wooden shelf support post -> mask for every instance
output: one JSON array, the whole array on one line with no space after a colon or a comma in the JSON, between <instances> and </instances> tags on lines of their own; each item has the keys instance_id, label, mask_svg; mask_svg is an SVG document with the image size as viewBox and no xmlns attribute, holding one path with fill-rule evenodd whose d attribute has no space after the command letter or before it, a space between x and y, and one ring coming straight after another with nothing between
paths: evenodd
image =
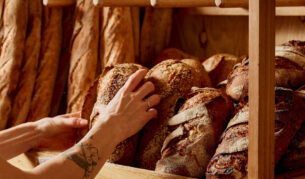
<instances>
[{"instance_id":1,"label":"wooden shelf support post","mask_svg":"<svg viewBox=\"0 0 305 179\"><path fill-rule=\"evenodd\" d=\"M248 165L248 178L255 179L259 179L266 178L270 179L274 178L274 103L275 99L274 88L274 78L275 74L274 69L275 37L275 0L250 0L249 5L249 57L250 61L249 66L249 103L250 107L249 114L249 143L248 158L249 156Z\"/></svg>"}]
</instances>

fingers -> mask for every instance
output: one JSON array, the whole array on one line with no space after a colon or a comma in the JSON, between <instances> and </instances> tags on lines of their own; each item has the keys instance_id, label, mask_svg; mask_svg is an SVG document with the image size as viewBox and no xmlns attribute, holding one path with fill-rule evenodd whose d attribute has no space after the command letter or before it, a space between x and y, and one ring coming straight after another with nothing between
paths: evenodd
<instances>
[{"instance_id":1,"label":"fingers","mask_svg":"<svg viewBox=\"0 0 305 179\"><path fill-rule=\"evenodd\" d=\"M154 107L155 106L159 104L160 103L160 99L159 95L155 94L146 99L147 104L148 108Z\"/></svg>"},{"instance_id":2,"label":"fingers","mask_svg":"<svg viewBox=\"0 0 305 179\"><path fill-rule=\"evenodd\" d=\"M73 118L61 118L57 120L56 119L56 124L63 127L63 126L67 127L76 128L83 128L87 126L88 124L88 120L79 118L71 117Z\"/></svg>"},{"instance_id":3,"label":"fingers","mask_svg":"<svg viewBox=\"0 0 305 179\"><path fill-rule=\"evenodd\" d=\"M144 78L147 72L147 70L142 69L140 70L139 70L130 76L129 78L122 89L125 91L123 92L133 92L139 84Z\"/></svg>"},{"instance_id":4,"label":"fingers","mask_svg":"<svg viewBox=\"0 0 305 179\"><path fill-rule=\"evenodd\" d=\"M70 113L64 114L57 117L71 118L72 117L78 118L81 117L81 111L73 113Z\"/></svg>"},{"instance_id":5,"label":"fingers","mask_svg":"<svg viewBox=\"0 0 305 179\"><path fill-rule=\"evenodd\" d=\"M144 99L144 98L155 90L154 84L153 83L149 81L150 82L147 82L138 89L135 93L135 95L136 95L138 99Z\"/></svg>"},{"instance_id":6,"label":"fingers","mask_svg":"<svg viewBox=\"0 0 305 179\"><path fill-rule=\"evenodd\" d=\"M152 108L150 108L147 112L147 113L149 120L153 118L156 118L158 113L156 109Z\"/></svg>"}]
</instances>

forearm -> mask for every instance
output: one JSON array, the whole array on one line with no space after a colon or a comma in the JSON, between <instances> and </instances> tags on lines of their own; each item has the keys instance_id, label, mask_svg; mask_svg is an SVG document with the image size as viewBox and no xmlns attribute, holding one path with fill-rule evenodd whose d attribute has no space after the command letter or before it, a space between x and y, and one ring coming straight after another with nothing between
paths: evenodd
<instances>
[{"instance_id":1,"label":"forearm","mask_svg":"<svg viewBox=\"0 0 305 179\"><path fill-rule=\"evenodd\" d=\"M6 130L0 132L0 156L1 158L6 160L25 152L32 148L36 147L38 145L41 135L39 131L36 126L36 123L30 122L29 122L10 129Z\"/></svg>"},{"instance_id":2,"label":"forearm","mask_svg":"<svg viewBox=\"0 0 305 179\"><path fill-rule=\"evenodd\" d=\"M99 171L102 167L110 155L113 151L118 141L114 136L114 131L112 131L111 125L106 123L98 126L101 126L98 128L92 128L86 136L78 143L74 146L57 157L35 168L31 173L38 177L40 176L44 176L47 178L94 178Z\"/></svg>"}]
</instances>

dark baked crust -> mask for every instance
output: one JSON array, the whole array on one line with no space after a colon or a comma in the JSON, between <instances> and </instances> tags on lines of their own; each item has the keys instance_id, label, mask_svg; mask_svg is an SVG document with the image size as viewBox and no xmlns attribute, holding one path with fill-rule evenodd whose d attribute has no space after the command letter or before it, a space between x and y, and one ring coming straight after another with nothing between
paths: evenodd
<instances>
[{"instance_id":1,"label":"dark baked crust","mask_svg":"<svg viewBox=\"0 0 305 179\"><path fill-rule=\"evenodd\" d=\"M185 98L190 91L193 86L201 87L199 76L195 74L196 72L188 65L179 60L167 60L160 63L151 69L147 74L146 79L153 82L156 88L155 92L160 95L161 99L160 104L156 108L158 111L158 117L155 119L153 119L144 127L140 144L136 159L137 164L140 168L151 169L155 169L155 165L157 161L161 158L160 151L164 140L166 136L167 127L166 123L168 119L172 117L175 113L175 108L176 104L180 98Z\"/></svg>"},{"instance_id":2,"label":"dark baked crust","mask_svg":"<svg viewBox=\"0 0 305 179\"><path fill-rule=\"evenodd\" d=\"M90 119L90 125L89 123L90 129L94 124L97 119L98 119L98 115L91 115L96 113L93 111L94 105L106 105L112 100L115 95L119 90L126 82L131 74L135 72L140 69L146 69L140 65L129 63L130 64L119 64L113 67L106 68L102 75L99 77L90 89L86 97L82 110L82 117L86 119ZM134 158L138 141L138 134L130 137L116 146L116 148L110 157L108 162L111 162L126 165L133 165Z\"/></svg>"},{"instance_id":3,"label":"dark baked crust","mask_svg":"<svg viewBox=\"0 0 305 179\"><path fill-rule=\"evenodd\" d=\"M180 116L182 120L179 124L172 125L169 121L169 129L168 136L163 145L162 158L157 162L156 171L160 171L180 175L191 177L203 177L208 163L214 153L216 146L216 144L224 128L226 121L233 110L233 105L229 98L221 92L221 90L210 88L205 88L201 89L198 89L190 95L186 101L179 110L178 114L168 121L176 119ZM176 131L180 129L181 128L183 132L178 135ZM195 112L196 116L190 115L190 111ZM206 111L201 109L201 108L206 109Z\"/></svg>"},{"instance_id":4,"label":"dark baked crust","mask_svg":"<svg viewBox=\"0 0 305 179\"><path fill-rule=\"evenodd\" d=\"M296 89L305 83L305 70L296 63L286 58L277 56L275 58L275 86L283 87L287 88ZM233 100L240 101L247 100L248 94L248 81L249 59L245 59L242 64L238 66L229 74L228 81L226 88L226 92Z\"/></svg>"},{"instance_id":5,"label":"dark baked crust","mask_svg":"<svg viewBox=\"0 0 305 179\"><path fill-rule=\"evenodd\" d=\"M193 56L182 51L178 49L174 48L168 48L164 50L160 53L158 55L156 59L153 63L153 67L154 66L163 61L170 59L181 59L179 60L186 59L198 59L197 57Z\"/></svg>"},{"instance_id":6,"label":"dark baked crust","mask_svg":"<svg viewBox=\"0 0 305 179\"><path fill-rule=\"evenodd\" d=\"M222 136L221 141L214 156L210 162L206 174L206 178L243 178L247 176L247 164L248 156L247 158L248 142L248 106L244 106L231 120ZM290 90L282 88L276 88L276 96L275 101L276 105L275 116L275 163L277 163L288 147L289 143L300 127L300 125L304 120L305 113L302 100L296 93Z\"/></svg>"}]
</instances>

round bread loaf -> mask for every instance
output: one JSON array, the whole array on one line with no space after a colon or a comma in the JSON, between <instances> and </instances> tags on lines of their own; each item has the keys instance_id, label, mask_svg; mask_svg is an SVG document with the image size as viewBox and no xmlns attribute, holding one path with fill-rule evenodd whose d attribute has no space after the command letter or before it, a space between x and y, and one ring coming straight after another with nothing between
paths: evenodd
<instances>
[{"instance_id":1,"label":"round bread loaf","mask_svg":"<svg viewBox=\"0 0 305 179\"><path fill-rule=\"evenodd\" d=\"M155 92L160 95L161 99L160 104L156 108L158 111L158 115L156 119L152 119L144 128L142 132L142 136L139 148L137 152L136 159L137 165L141 168L149 169L154 170L157 161L161 158L160 151L162 147L163 142L166 136L167 126L167 120L172 117L175 113L175 107L178 102L179 98L185 98L190 91L193 86L201 87L200 76L194 69L185 63L180 60L167 60L158 64L151 69L147 74L146 79L153 82L155 86L156 90Z\"/></svg>"},{"instance_id":2,"label":"round bread loaf","mask_svg":"<svg viewBox=\"0 0 305 179\"><path fill-rule=\"evenodd\" d=\"M161 149L162 157L157 163L156 167L156 171L158 171L191 177L202 178L204 174L209 161L215 152L217 142L225 126L227 120L233 111L233 105L230 99L220 90L212 88L203 88L201 89L197 89L193 92L191 94L179 110L177 114L168 121L169 131Z\"/></svg>"},{"instance_id":3,"label":"round bread loaf","mask_svg":"<svg viewBox=\"0 0 305 179\"><path fill-rule=\"evenodd\" d=\"M230 54L216 54L205 60L202 64L209 75L212 82L214 86L218 85L219 83L227 79L228 74L231 72L233 68L237 63L241 62L242 59Z\"/></svg>"},{"instance_id":4,"label":"round bread loaf","mask_svg":"<svg viewBox=\"0 0 305 179\"><path fill-rule=\"evenodd\" d=\"M248 129L249 111L249 107L245 104L230 121L225 131L222 135L220 144L219 144L215 153L208 166L206 174L206 178L245 178L247 175L248 149ZM277 163L287 149L292 139L300 127L300 125L304 120L305 112L304 107L304 103L300 97L296 93L291 90L283 88L276 88L275 95L275 163Z\"/></svg>"},{"instance_id":5,"label":"round bread loaf","mask_svg":"<svg viewBox=\"0 0 305 179\"><path fill-rule=\"evenodd\" d=\"M174 48L168 48L164 50L159 54L158 55L156 59L153 63L153 67L154 66L161 62L165 60L172 59L190 59L188 58L193 59L198 59L197 57L193 56L182 51L178 49Z\"/></svg>"},{"instance_id":6,"label":"round bread loaf","mask_svg":"<svg viewBox=\"0 0 305 179\"><path fill-rule=\"evenodd\" d=\"M82 118L90 120L89 127L91 128L94 124L97 119L98 121L98 114L94 110L94 105L107 105L113 98L119 90L126 82L131 74L135 72L140 69L147 69L141 65L129 63L127 64L119 64L113 67L109 67L105 69L103 73L95 82L90 89L85 99L84 105L83 105L81 114ZM110 162L126 165L132 165L133 163L137 145L138 141L138 134L130 137L116 146L116 147L109 159L109 163Z\"/></svg>"},{"instance_id":7,"label":"round bread loaf","mask_svg":"<svg viewBox=\"0 0 305 179\"><path fill-rule=\"evenodd\" d=\"M304 84L305 84L305 71L299 65L292 61L286 58L277 56L275 58L275 86L296 89ZM247 100L248 94L248 77L249 63L249 59L246 59L229 74L228 81L226 88L227 93L233 100L240 101Z\"/></svg>"}]
</instances>

